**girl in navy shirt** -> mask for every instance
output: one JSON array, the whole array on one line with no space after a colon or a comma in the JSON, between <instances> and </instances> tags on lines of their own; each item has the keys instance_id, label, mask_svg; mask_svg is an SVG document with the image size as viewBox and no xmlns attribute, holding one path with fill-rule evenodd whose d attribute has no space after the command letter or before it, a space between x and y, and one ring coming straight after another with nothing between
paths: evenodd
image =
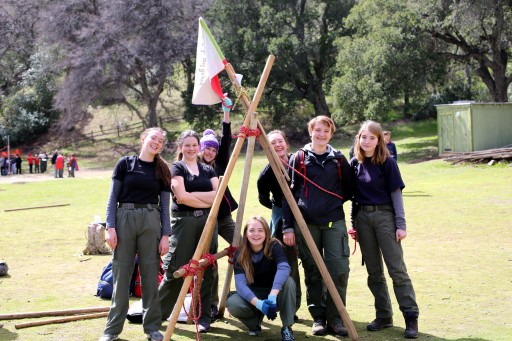
<instances>
[{"instance_id":1,"label":"girl in navy shirt","mask_svg":"<svg viewBox=\"0 0 512 341\"><path fill-rule=\"evenodd\" d=\"M404 262L401 242L407 235L402 190L405 186L403 182L396 162L390 154L385 144L382 129L379 123L371 121L365 121L362 125L356 137L354 150L356 155L351 161L351 167L356 177L352 215L363 258L368 274L368 286L375 298L376 319L367 326L368 331L374 331L393 326L391 303L385 277L382 259L384 259L389 274L392 279L395 295L406 322L405 338L416 338L418 334L418 325L417 321L419 310L416 302L415 293Z\"/></svg>"}]
</instances>

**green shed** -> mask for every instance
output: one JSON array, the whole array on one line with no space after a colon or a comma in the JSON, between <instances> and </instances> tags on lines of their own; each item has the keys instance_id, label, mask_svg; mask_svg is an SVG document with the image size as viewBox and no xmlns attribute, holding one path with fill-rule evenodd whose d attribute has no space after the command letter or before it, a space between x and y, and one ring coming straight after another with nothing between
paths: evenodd
<instances>
[{"instance_id":1,"label":"green shed","mask_svg":"<svg viewBox=\"0 0 512 341\"><path fill-rule=\"evenodd\" d=\"M439 154L450 152L470 152L503 147L512 144L512 103L488 103L454 102L456 103L445 105L437 105L438 134Z\"/></svg>"}]
</instances>

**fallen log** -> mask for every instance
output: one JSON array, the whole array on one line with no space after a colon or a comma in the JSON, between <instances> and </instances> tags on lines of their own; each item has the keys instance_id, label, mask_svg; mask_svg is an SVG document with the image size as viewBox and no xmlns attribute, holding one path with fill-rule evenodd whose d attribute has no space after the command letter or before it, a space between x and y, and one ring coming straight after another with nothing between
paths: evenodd
<instances>
[{"instance_id":1,"label":"fallen log","mask_svg":"<svg viewBox=\"0 0 512 341\"><path fill-rule=\"evenodd\" d=\"M441 155L445 161L455 164L463 162L468 162L485 163L491 160L512 160L512 148L508 147L503 148L499 148L480 151L469 152L453 153L448 153Z\"/></svg>"},{"instance_id":2,"label":"fallen log","mask_svg":"<svg viewBox=\"0 0 512 341\"><path fill-rule=\"evenodd\" d=\"M47 311L37 312L30 312L24 313L6 314L0 315L0 320L8 320L29 318L33 318L55 316L65 316L81 314L87 313L102 312L108 312L111 307L95 307L91 308L74 309L64 310Z\"/></svg>"},{"instance_id":3,"label":"fallen log","mask_svg":"<svg viewBox=\"0 0 512 341\"><path fill-rule=\"evenodd\" d=\"M38 321L29 322L17 324L15 326L16 329L20 329L32 327L37 326L52 324L63 323L74 321L90 319L94 319L108 316L108 312L99 312L101 313L96 313L79 315L61 318Z\"/></svg>"}]
</instances>

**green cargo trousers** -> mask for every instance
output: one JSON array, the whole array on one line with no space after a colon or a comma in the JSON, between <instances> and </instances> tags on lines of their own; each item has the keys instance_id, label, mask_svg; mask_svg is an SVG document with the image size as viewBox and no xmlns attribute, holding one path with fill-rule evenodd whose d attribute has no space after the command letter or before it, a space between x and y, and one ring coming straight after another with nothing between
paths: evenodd
<instances>
[{"instance_id":1,"label":"green cargo trousers","mask_svg":"<svg viewBox=\"0 0 512 341\"><path fill-rule=\"evenodd\" d=\"M160 208L140 208L128 209L120 207L117 211L116 218L116 231L118 243L113 253L113 286L112 304L108 316L104 334L119 335L122 331L129 307L129 286L133 272L135 256L137 252L141 277L143 314L143 329L146 334L160 329L162 321L158 293L158 277L160 265L160 256L158 252L161 233Z\"/></svg>"},{"instance_id":2,"label":"green cargo trousers","mask_svg":"<svg viewBox=\"0 0 512 341\"><path fill-rule=\"evenodd\" d=\"M171 314L178 297L185 278L174 278L172 274L182 266L188 264L193 257L206 222L208 214L197 217L191 216L171 217L171 227L172 231L169 240L170 245L169 252L164 256L163 263L163 268L166 272L158 290L160 301L162 316L163 319L167 319ZM200 293L201 299L201 314L198 322L211 322L211 291L213 279L213 275L212 266L208 266L204 272ZM217 248L216 242L217 238L212 238L209 252L214 253ZM214 235L216 232L216 226L215 228Z\"/></svg>"},{"instance_id":3,"label":"green cargo trousers","mask_svg":"<svg viewBox=\"0 0 512 341\"><path fill-rule=\"evenodd\" d=\"M346 297L349 274L349 260L350 252L348 244L348 234L344 220L339 220L325 225L307 224L309 230L318 250L323 257L323 260L339 294L344 304L346 304ZM304 279L306 287L307 304L310 313L313 319L321 318L333 325L342 321L338 311L331 296L327 290L320 272L297 224L295 228L297 246L304 270Z\"/></svg>"},{"instance_id":4,"label":"green cargo trousers","mask_svg":"<svg viewBox=\"0 0 512 341\"><path fill-rule=\"evenodd\" d=\"M396 242L396 233L395 216L391 205L388 209L368 212L361 210L358 211L355 222L356 226L358 239L364 262L365 262L368 274L368 286L374 296L375 300L376 318L383 318L392 317L393 313L388 289L385 277L382 258L384 258L389 275L393 282L393 287L399 307L405 317L418 317L419 311L416 301L415 293L404 262L401 242Z\"/></svg>"},{"instance_id":5,"label":"green cargo trousers","mask_svg":"<svg viewBox=\"0 0 512 341\"><path fill-rule=\"evenodd\" d=\"M263 313L257 309L254 305L247 301L235 292L231 292L226 302L226 306L230 314L239 319L246 327L247 325L249 331L254 331L259 329L263 318ZM295 298L296 300L296 286L294 280L290 277L288 277L277 297L277 305L281 321L283 326L289 326L293 325L296 305ZM272 288L260 288L250 287L254 294L260 299L266 300Z\"/></svg>"}]
</instances>

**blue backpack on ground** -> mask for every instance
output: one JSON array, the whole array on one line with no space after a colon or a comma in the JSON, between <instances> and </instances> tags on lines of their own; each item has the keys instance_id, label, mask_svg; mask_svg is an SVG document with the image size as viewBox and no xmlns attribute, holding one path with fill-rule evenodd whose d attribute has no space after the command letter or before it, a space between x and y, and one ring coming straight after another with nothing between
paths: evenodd
<instances>
[{"instance_id":1,"label":"blue backpack on ground","mask_svg":"<svg viewBox=\"0 0 512 341\"><path fill-rule=\"evenodd\" d=\"M96 296L101 297L99 298L112 299L113 287L112 262L109 262L104 268L100 277L98 284Z\"/></svg>"}]
</instances>

